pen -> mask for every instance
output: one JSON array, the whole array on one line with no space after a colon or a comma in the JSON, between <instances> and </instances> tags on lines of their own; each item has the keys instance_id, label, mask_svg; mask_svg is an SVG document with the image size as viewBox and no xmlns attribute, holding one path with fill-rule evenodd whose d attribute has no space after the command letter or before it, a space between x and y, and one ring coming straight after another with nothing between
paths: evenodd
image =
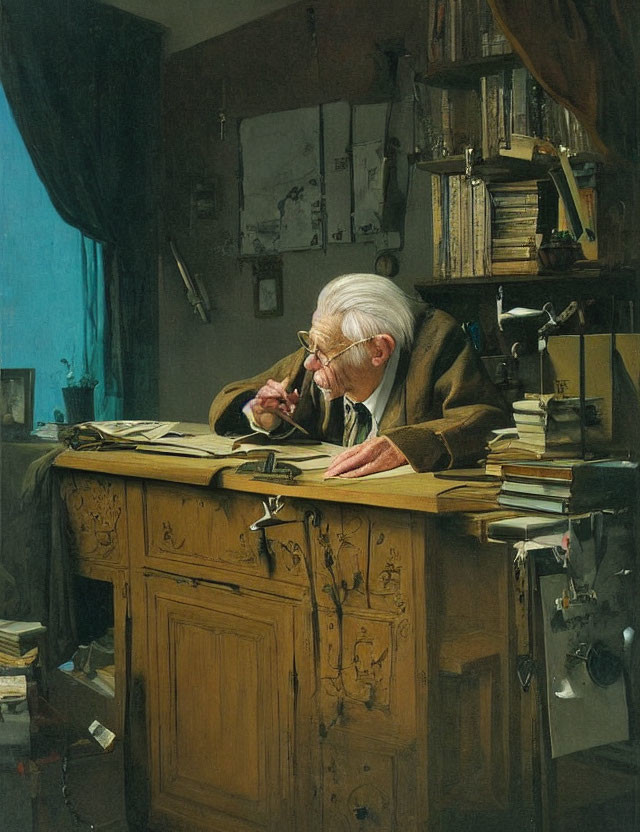
<instances>
[{"instance_id":1,"label":"pen","mask_svg":"<svg viewBox=\"0 0 640 832\"><path fill-rule=\"evenodd\" d=\"M287 412L279 410L275 413L286 422L306 435L309 435L309 432L295 421ZM290 377L286 376L282 381L281 384L285 389L289 383ZM288 404L288 401L286 397L282 397L278 400L283 404Z\"/></svg>"}]
</instances>

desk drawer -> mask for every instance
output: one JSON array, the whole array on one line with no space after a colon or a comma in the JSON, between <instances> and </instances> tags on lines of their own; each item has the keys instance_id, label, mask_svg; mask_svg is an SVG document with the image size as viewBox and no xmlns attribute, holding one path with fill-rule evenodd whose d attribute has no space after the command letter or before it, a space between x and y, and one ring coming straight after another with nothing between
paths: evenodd
<instances>
[{"instance_id":1,"label":"desk drawer","mask_svg":"<svg viewBox=\"0 0 640 832\"><path fill-rule=\"evenodd\" d=\"M177 488L160 483L144 482L142 497L143 524L145 529L144 564L165 570L176 571L181 563L267 578L271 581L303 585L307 578L304 512L290 500L285 500L284 508L276 515L285 522L266 528L266 550L262 532L250 531L250 526L264 514L262 499L257 495L207 490L197 487L181 486Z\"/></svg>"},{"instance_id":2,"label":"desk drawer","mask_svg":"<svg viewBox=\"0 0 640 832\"><path fill-rule=\"evenodd\" d=\"M125 487L123 479L95 474L87 474L75 472L65 472L60 474L60 491L62 499L66 506L69 541L72 556L77 559L98 563L108 563L114 565L127 565L127 542L125 516Z\"/></svg>"}]
</instances>

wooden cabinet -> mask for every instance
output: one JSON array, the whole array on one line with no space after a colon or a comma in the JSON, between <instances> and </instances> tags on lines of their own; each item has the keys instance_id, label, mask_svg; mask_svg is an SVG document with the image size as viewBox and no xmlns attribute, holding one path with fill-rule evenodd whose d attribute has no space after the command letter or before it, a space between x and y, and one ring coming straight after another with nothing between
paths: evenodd
<instances>
[{"instance_id":1,"label":"wooden cabinet","mask_svg":"<svg viewBox=\"0 0 640 832\"><path fill-rule=\"evenodd\" d=\"M145 679L152 829L261 830L422 829L426 794L424 697L427 677L424 638L424 546L422 522L407 512L288 499L264 533L248 528L265 513L260 496L145 481L128 489L132 564L135 674Z\"/></svg>"},{"instance_id":2,"label":"wooden cabinet","mask_svg":"<svg viewBox=\"0 0 640 832\"><path fill-rule=\"evenodd\" d=\"M391 489L381 480L346 486L303 477L298 485L262 483L234 473L223 474L217 487L174 480L198 474L186 461L169 460L167 470L145 466L135 454L82 454L59 456L58 467L94 464L102 469L92 474L60 470L80 569L101 568L127 579L128 599L130 646L126 652L130 805L132 828L197 832L412 832L445 829L447 816L500 818L529 817L534 798L533 778L520 772L520 755L532 750L524 738L529 710L516 675L516 592L510 556L503 549L470 536L453 510L473 505L462 501L458 490L428 474L396 479ZM105 503L113 521L96 529L91 506Z\"/></svg>"},{"instance_id":3,"label":"wooden cabinet","mask_svg":"<svg viewBox=\"0 0 640 832\"><path fill-rule=\"evenodd\" d=\"M237 588L148 572L144 576L144 598L150 637L145 674L149 696L148 721L151 754L152 820L171 818L174 829L269 830L289 828L294 817L294 758L296 691L295 623L299 613L295 605L260 593L242 593L241 604Z\"/></svg>"}]
</instances>

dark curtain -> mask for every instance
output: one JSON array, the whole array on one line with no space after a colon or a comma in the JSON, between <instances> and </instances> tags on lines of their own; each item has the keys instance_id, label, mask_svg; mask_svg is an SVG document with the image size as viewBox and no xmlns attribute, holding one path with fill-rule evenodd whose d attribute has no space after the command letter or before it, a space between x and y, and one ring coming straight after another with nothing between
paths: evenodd
<instances>
[{"instance_id":1,"label":"dark curtain","mask_svg":"<svg viewBox=\"0 0 640 832\"><path fill-rule=\"evenodd\" d=\"M123 396L123 415L130 418L155 416L157 408L157 300L156 178L160 129L160 85L162 54L162 33L158 26L92 0L0 0L0 79L28 151L54 205L64 220L104 245L106 297L105 363L107 374L107 394Z\"/></svg>"},{"instance_id":2,"label":"dark curtain","mask_svg":"<svg viewBox=\"0 0 640 832\"><path fill-rule=\"evenodd\" d=\"M640 160L640 5L636 0L488 0L494 14L516 52L530 71L553 97L573 112L589 132L595 148L614 162L633 163Z\"/></svg>"}]
</instances>

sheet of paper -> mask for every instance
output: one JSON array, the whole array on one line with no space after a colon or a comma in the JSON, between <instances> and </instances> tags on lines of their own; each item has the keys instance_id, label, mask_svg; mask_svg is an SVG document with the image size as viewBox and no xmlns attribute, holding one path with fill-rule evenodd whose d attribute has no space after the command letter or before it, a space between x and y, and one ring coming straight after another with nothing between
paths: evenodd
<instances>
[{"instance_id":1,"label":"sheet of paper","mask_svg":"<svg viewBox=\"0 0 640 832\"><path fill-rule=\"evenodd\" d=\"M348 243L352 241L351 217L351 160L349 151L351 140L351 106L346 102L341 101L322 105L323 123L323 141L325 180L325 204L327 231L327 243L331 244Z\"/></svg>"},{"instance_id":2,"label":"sheet of paper","mask_svg":"<svg viewBox=\"0 0 640 832\"><path fill-rule=\"evenodd\" d=\"M153 441L164 436L175 428L178 422L147 421L143 420L119 420L117 421L95 421L83 423L80 428L85 427L89 429L93 429L105 437L125 439L131 441Z\"/></svg>"},{"instance_id":3,"label":"sheet of paper","mask_svg":"<svg viewBox=\"0 0 640 832\"><path fill-rule=\"evenodd\" d=\"M353 141L352 146L354 202L354 231L357 239L364 240L371 239L382 231L382 216L384 204L384 156L389 108L387 103L358 105L353 108Z\"/></svg>"},{"instance_id":4,"label":"sheet of paper","mask_svg":"<svg viewBox=\"0 0 640 832\"><path fill-rule=\"evenodd\" d=\"M242 149L243 193L243 207L241 213L241 254L246 255L257 255L289 250L320 248L323 242L321 191L320 140L320 112L318 106L262 115L243 120L240 126L240 140Z\"/></svg>"},{"instance_id":5,"label":"sheet of paper","mask_svg":"<svg viewBox=\"0 0 640 832\"><path fill-rule=\"evenodd\" d=\"M629 736L627 704L623 676L606 688L595 684L588 675L585 661L569 668L567 664L567 654L575 650L576 630L571 626L564 629L554 625L553 621L556 613L556 599L560 597L567 584L566 574L541 576L540 581L541 601L543 614L548 708L552 755L553 758L600 745L627 740Z\"/></svg>"},{"instance_id":6,"label":"sheet of paper","mask_svg":"<svg viewBox=\"0 0 640 832\"><path fill-rule=\"evenodd\" d=\"M356 236L361 238L379 233L382 228L382 217L384 201L384 139L353 145L354 187L354 222Z\"/></svg>"},{"instance_id":7,"label":"sheet of paper","mask_svg":"<svg viewBox=\"0 0 640 832\"><path fill-rule=\"evenodd\" d=\"M0 676L0 701L6 700L10 701L27 698L27 687L26 676L22 675L13 675L9 676Z\"/></svg>"},{"instance_id":8,"label":"sheet of paper","mask_svg":"<svg viewBox=\"0 0 640 832\"><path fill-rule=\"evenodd\" d=\"M416 474L416 473L409 463L393 469L361 476L357 478L333 477L329 477L332 481L337 480L345 482L349 482L366 481L376 479L380 479L405 475L410 474Z\"/></svg>"}]
</instances>

